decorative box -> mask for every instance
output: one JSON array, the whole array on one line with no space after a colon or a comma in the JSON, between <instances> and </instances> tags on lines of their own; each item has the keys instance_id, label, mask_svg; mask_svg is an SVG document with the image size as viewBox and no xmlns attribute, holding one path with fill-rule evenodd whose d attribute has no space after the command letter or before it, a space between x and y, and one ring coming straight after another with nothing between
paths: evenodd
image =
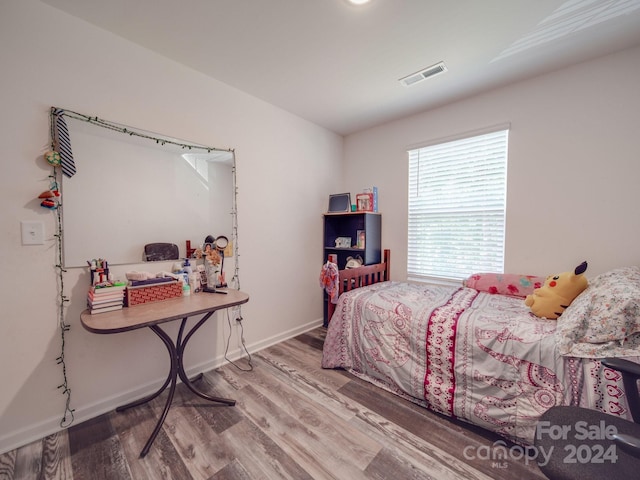
<instances>
[{"instance_id":1,"label":"decorative box","mask_svg":"<svg viewBox=\"0 0 640 480\"><path fill-rule=\"evenodd\" d=\"M358 212L374 212L374 197L373 193L360 193L356 195L356 203Z\"/></svg>"},{"instance_id":2,"label":"decorative box","mask_svg":"<svg viewBox=\"0 0 640 480\"><path fill-rule=\"evenodd\" d=\"M183 296L183 287L182 282L177 281L174 282L162 284L135 286L129 286L126 290L125 303L127 307L131 307L137 305L165 300L172 298Z\"/></svg>"}]
</instances>

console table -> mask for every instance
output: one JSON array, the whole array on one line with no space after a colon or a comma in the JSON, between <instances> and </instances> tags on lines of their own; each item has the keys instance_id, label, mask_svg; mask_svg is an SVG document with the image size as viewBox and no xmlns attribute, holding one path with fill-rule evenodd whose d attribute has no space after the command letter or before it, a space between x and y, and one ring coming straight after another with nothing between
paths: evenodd
<instances>
[{"instance_id":1,"label":"console table","mask_svg":"<svg viewBox=\"0 0 640 480\"><path fill-rule=\"evenodd\" d=\"M183 355L187 344L192 335L218 310L224 309L248 302L249 297L246 293L231 289L223 289L226 294L216 293L199 293L177 298L125 308L120 310L92 315L89 310L82 311L80 319L84 328L92 333L107 334L126 332L145 327L150 328L165 344L170 356L170 371L164 383L155 393L117 408L118 412L143 404L156 398L169 386L169 391L165 406L152 434L141 452L141 458L146 455L160 430L172 403L178 378L196 395L207 400L231 406L235 405L235 400L211 396L197 389L186 375L183 363ZM161 324L181 319L179 331L175 341L161 328ZM203 317L185 333L188 317L203 315ZM201 373L194 381L202 378Z\"/></svg>"}]
</instances>

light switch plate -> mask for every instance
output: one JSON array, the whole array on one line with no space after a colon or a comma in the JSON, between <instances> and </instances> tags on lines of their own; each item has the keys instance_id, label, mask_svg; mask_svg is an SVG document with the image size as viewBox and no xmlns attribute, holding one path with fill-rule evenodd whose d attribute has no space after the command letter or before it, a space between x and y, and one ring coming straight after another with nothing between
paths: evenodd
<instances>
[{"instance_id":1,"label":"light switch plate","mask_svg":"<svg viewBox=\"0 0 640 480\"><path fill-rule=\"evenodd\" d=\"M22 245L44 245L44 225L42 221L21 221L21 229Z\"/></svg>"}]
</instances>

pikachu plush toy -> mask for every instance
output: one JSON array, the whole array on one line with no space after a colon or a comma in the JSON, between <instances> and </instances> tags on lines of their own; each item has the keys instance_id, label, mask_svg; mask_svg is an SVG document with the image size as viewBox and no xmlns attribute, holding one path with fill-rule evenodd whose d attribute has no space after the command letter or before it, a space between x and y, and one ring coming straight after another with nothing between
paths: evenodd
<instances>
[{"instance_id":1,"label":"pikachu plush toy","mask_svg":"<svg viewBox=\"0 0 640 480\"><path fill-rule=\"evenodd\" d=\"M525 305L530 307L533 314L542 318L553 319L557 319L577 296L588 287L588 281L584 274L587 269L587 262L585 261L579 265L572 271L549 276L547 277L543 286L534 290L533 294L529 295L525 298Z\"/></svg>"}]
</instances>

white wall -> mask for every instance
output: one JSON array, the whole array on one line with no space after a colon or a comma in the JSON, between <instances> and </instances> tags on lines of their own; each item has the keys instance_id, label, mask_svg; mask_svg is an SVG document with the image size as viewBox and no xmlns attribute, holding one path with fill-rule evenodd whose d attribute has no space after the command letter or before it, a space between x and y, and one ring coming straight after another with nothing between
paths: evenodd
<instances>
[{"instance_id":1,"label":"white wall","mask_svg":"<svg viewBox=\"0 0 640 480\"><path fill-rule=\"evenodd\" d=\"M321 217L329 194L339 190L343 138L330 132L34 0L3 2L0 14L0 64L2 68L2 109L0 134L3 172L0 178L2 192L0 250L2 257L2 319L0 325L0 453L55 431L64 411L65 398L57 388L62 381L62 371L56 360L60 353L61 340L57 315L56 257L54 213L39 206L38 195L48 188L50 169L41 157L49 143L49 106L57 106L186 140L236 150L239 197L239 234L241 288L252 296L243 310L245 341L252 351L321 323L321 292L317 282L322 230ZM157 387L169 368L164 345L148 330L104 336L84 332L78 317L84 307L88 278L85 269L72 269L65 275L64 288L70 299L65 320L72 326L67 335L66 364L76 423L103 412ZM210 323L194 338L187 353L187 366L209 367L222 361L226 319L221 318ZM22 246L20 235L20 220L43 220L47 239L44 246ZM92 205L87 205L86 242L99 234ZM126 193L109 184L104 189L126 202ZM230 354L238 353L238 331L233 332Z\"/></svg>"},{"instance_id":2,"label":"white wall","mask_svg":"<svg viewBox=\"0 0 640 480\"><path fill-rule=\"evenodd\" d=\"M506 122L510 123L505 271L543 275L569 270L585 259L589 262L588 277L615 267L640 263L640 216L637 211L640 204L640 98L638 83L640 76L640 47L628 50L476 96L436 110L406 118L348 136L345 140L345 186L354 193L372 184L379 187L379 204L383 217L383 247L392 249L392 279L406 279L407 205L407 148L430 140L444 138ZM428 81L423 85L428 94Z\"/></svg>"}]
</instances>

